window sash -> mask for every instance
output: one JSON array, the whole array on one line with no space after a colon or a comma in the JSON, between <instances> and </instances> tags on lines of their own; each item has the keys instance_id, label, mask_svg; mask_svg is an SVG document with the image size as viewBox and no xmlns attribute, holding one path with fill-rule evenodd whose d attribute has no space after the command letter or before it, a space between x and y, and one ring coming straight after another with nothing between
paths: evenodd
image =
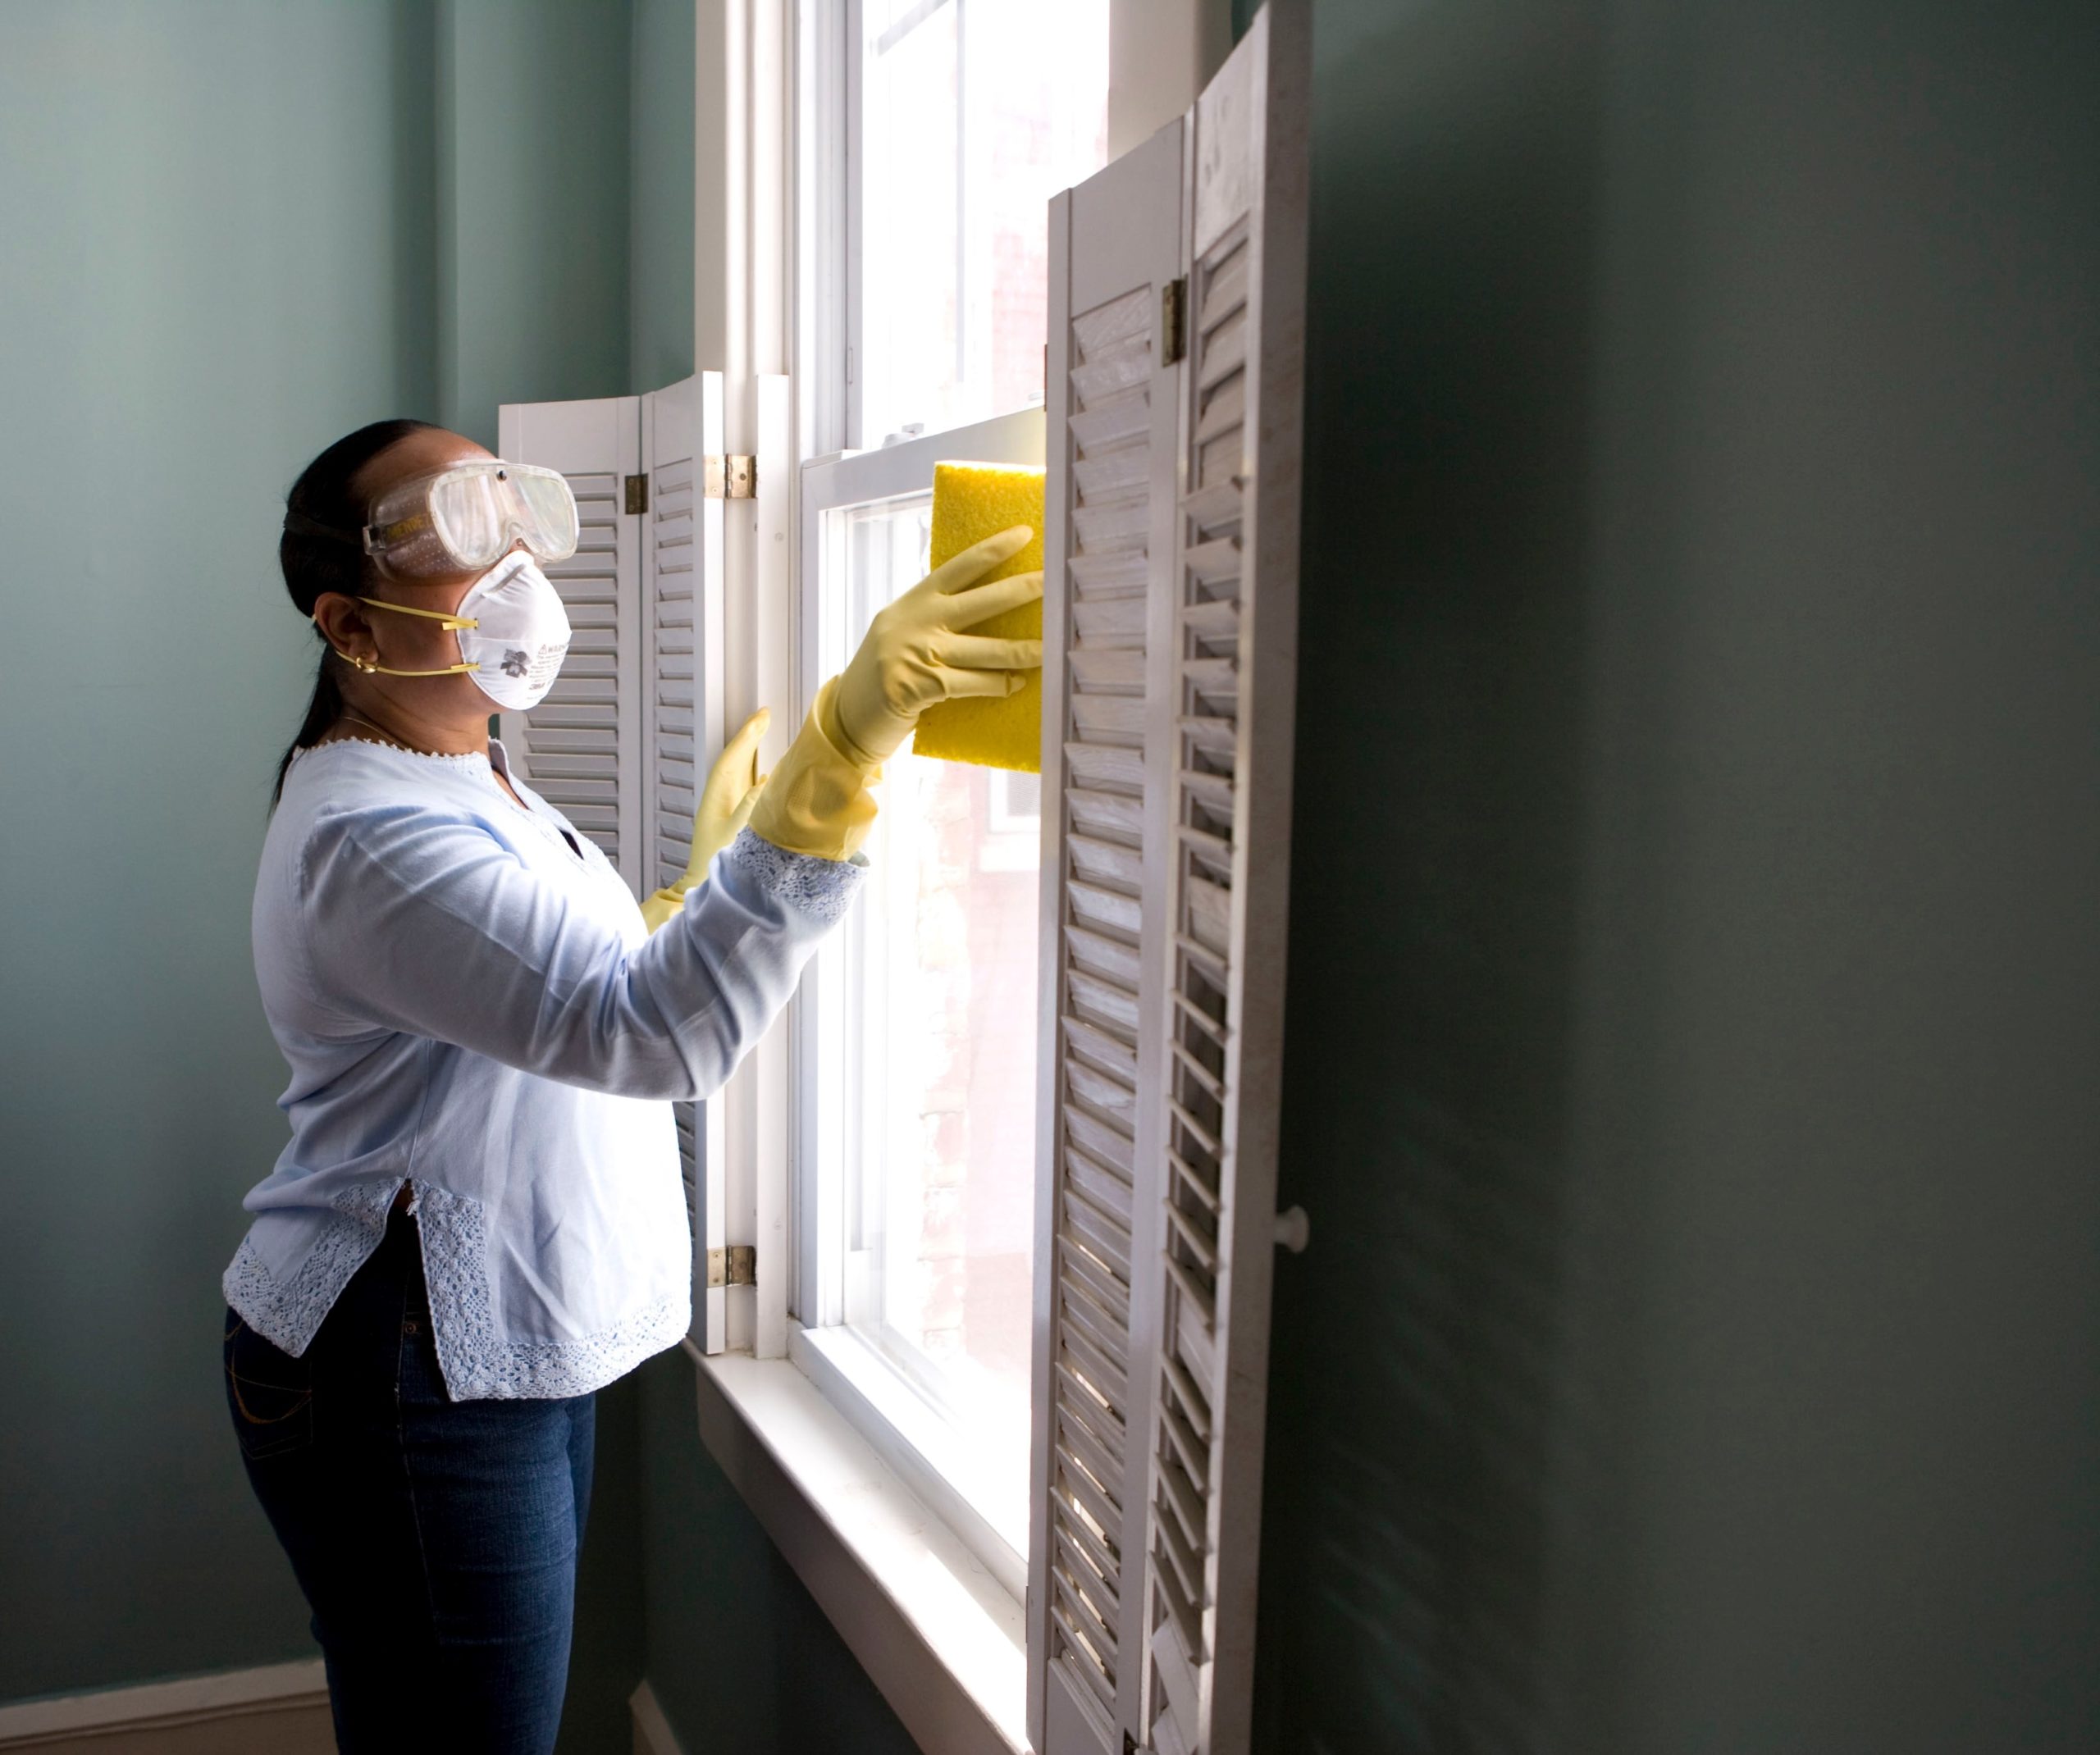
<instances>
[{"instance_id":1,"label":"window sash","mask_svg":"<svg viewBox=\"0 0 2100 1755\"><path fill-rule=\"evenodd\" d=\"M968 30L969 0L924 0L899 12L874 43L867 38L865 0L801 0L796 20L797 294L793 326L797 348L798 414L804 458L881 445L887 435L870 423L890 419L932 424L936 416L912 408L870 410L864 217L869 207L870 166L862 130L873 63L882 53L906 52L926 29L952 16L957 30ZM988 262L970 256L960 229L953 262L931 273L957 301L956 365L959 376L993 373L992 294ZM973 83L966 63L956 70L956 126L982 131L998 81L980 67ZM1107 0L1110 15L1141 7L1221 5L1224 0ZM958 195L956 224L966 230L970 220L982 197Z\"/></svg>"},{"instance_id":2,"label":"window sash","mask_svg":"<svg viewBox=\"0 0 2100 1755\"><path fill-rule=\"evenodd\" d=\"M849 1327L847 1180L842 1162L826 1162L826 1142L839 1137L845 1096L833 1072L842 1062L846 996L833 990L853 975L842 947L827 946L806 969L791 1018L793 1119L791 1178L797 1319L802 1330L789 1351L866 1436L936 1508L954 1502L968 1507L969 1518L952 1520L997 1577L1011 1576L1018 1596L1025 1542L1025 1480L1011 1493L972 1469L959 1444L938 1435L954 1432L906 1368ZM805 464L800 475L797 688L805 710L827 675L820 609L824 519L835 510L929 492L936 460L957 458L1040 467L1044 459L1043 410L1034 407L874 450L821 458Z\"/></svg>"}]
</instances>

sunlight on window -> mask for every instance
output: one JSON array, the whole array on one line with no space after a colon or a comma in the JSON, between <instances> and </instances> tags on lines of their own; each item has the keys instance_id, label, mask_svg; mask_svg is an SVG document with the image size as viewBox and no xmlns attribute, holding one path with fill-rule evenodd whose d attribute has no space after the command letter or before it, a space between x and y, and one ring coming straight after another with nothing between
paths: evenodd
<instances>
[{"instance_id":1,"label":"sunlight on window","mask_svg":"<svg viewBox=\"0 0 2100 1755\"><path fill-rule=\"evenodd\" d=\"M865 7L861 171L862 444L872 445L913 424L930 432L1023 406L1042 395L1047 268L1045 206L1052 194L1088 176L1106 162L1108 0L874 0Z\"/></svg>"},{"instance_id":2,"label":"sunlight on window","mask_svg":"<svg viewBox=\"0 0 2100 1755\"><path fill-rule=\"evenodd\" d=\"M843 935L841 1045L846 1088L840 1149L847 1216L846 1317L988 1453L1020 1452L1028 1427L1033 1225L1039 780L902 754L885 764L867 882ZM841 508L825 515L823 616L828 647L925 573L931 499L924 495Z\"/></svg>"},{"instance_id":3,"label":"sunlight on window","mask_svg":"<svg viewBox=\"0 0 2100 1755\"><path fill-rule=\"evenodd\" d=\"M1036 955L1036 819L1010 818L1007 829L992 827L991 776L984 770L908 757L893 764L885 787L891 828L883 851L893 867L883 923L890 941L888 991L874 997L889 1034L892 1147L888 1162L881 1316L888 1331L953 1378L947 1400L960 1407L1026 1422L1031 1260Z\"/></svg>"}]
</instances>

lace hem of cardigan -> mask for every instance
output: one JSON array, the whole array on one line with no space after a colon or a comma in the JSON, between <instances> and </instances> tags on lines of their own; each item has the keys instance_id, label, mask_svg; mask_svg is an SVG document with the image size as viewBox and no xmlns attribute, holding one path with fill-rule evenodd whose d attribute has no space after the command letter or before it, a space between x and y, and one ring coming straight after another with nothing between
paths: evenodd
<instances>
[{"instance_id":1,"label":"lace hem of cardigan","mask_svg":"<svg viewBox=\"0 0 2100 1755\"><path fill-rule=\"evenodd\" d=\"M691 1327L690 1291L665 1293L607 1328L571 1340L553 1342L506 1341L497 1334L486 1272L486 1210L477 1199L419 1183L418 1210L434 1337L446 1386L455 1399L559 1398L588 1393L612 1382L655 1353L675 1342Z\"/></svg>"},{"instance_id":2,"label":"lace hem of cardigan","mask_svg":"<svg viewBox=\"0 0 2100 1755\"><path fill-rule=\"evenodd\" d=\"M682 1337L691 1324L689 1292L667 1292L603 1330L561 1342L506 1341L496 1331L486 1271L486 1219L482 1203L418 1181L415 1201L434 1337L447 1390L454 1399L563 1399L600 1389ZM379 1244L402 1178L345 1188L336 1197L322 1232L293 1276L280 1283L245 1237L221 1279L227 1301L256 1332L295 1357L303 1354L349 1281Z\"/></svg>"},{"instance_id":3,"label":"lace hem of cardigan","mask_svg":"<svg viewBox=\"0 0 2100 1755\"><path fill-rule=\"evenodd\" d=\"M272 1274L249 1237L244 1237L221 1279L228 1304L257 1332L294 1357L302 1355L345 1285L383 1238L390 1206L404 1178L356 1184L339 1192L316 1240L290 1279L281 1281Z\"/></svg>"}]
</instances>

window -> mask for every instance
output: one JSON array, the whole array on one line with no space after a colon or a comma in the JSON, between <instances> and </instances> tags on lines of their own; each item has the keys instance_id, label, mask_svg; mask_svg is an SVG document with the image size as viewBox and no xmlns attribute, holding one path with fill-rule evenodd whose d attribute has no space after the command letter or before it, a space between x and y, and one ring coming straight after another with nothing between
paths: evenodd
<instances>
[{"instance_id":1,"label":"window","mask_svg":"<svg viewBox=\"0 0 2100 1755\"><path fill-rule=\"evenodd\" d=\"M921 758L906 750L884 765L881 813L866 849L871 868L855 909L805 977L798 1023L801 1360L845 1393L849 1408L909 1448L908 1461L955 1496L987 1561L1018 1591L1025 1546L1030 1356L1041 815L1037 778ZM805 672L817 679L841 669L874 612L927 572L933 466L938 457L1039 464L1041 412L1031 410L811 466L801 478Z\"/></svg>"},{"instance_id":2,"label":"window","mask_svg":"<svg viewBox=\"0 0 2100 1755\"><path fill-rule=\"evenodd\" d=\"M1035 779L905 754L886 764L869 880L847 924L806 977L797 1023L797 1357L952 1508L986 1561L1020 1594L1026 1545L1034 1237L1041 793ZM1107 142L1108 0L1045 8L1029 0L863 0L832 45L844 69L805 66L805 103L831 103L828 122L802 136L841 139L826 190L822 165L806 167L805 207L839 218L807 264L806 301L843 295L836 395L813 400L846 411L831 435L869 444L809 466L801 479L801 660L806 692L843 666L874 611L926 572L933 466L937 458L1042 463L1048 198L1102 165Z\"/></svg>"},{"instance_id":3,"label":"window","mask_svg":"<svg viewBox=\"0 0 2100 1755\"><path fill-rule=\"evenodd\" d=\"M858 203L859 263L848 375L858 393L861 443L874 444L892 433L934 433L1042 400L1045 329L1045 205L1052 194L1084 179L1106 162L1108 75L1108 0L864 0L857 48L859 128L848 146Z\"/></svg>"}]
</instances>

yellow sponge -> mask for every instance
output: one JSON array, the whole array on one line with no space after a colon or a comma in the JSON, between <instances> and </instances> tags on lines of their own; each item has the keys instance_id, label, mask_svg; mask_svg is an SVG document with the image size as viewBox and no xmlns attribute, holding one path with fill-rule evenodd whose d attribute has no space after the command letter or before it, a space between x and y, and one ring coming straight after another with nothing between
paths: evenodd
<instances>
[{"instance_id":1,"label":"yellow sponge","mask_svg":"<svg viewBox=\"0 0 2100 1755\"><path fill-rule=\"evenodd\" d=\"M985 577L986 581L1040 570L1043 566L1044 474L1043 468L952 461L935 464L929 566L937 568L971 545L1018 524L1028 524L1036 533L1029 545ZM941 702L921 713L912 747L919 755L1026 772L1040 772L1041 677L1033 673L1020 692L1002 699L966 699ZM1042 636L1041 604L1037 601L991 618L969 631L993 637L1034 639Z\"/></svg>"}]
</instances>

